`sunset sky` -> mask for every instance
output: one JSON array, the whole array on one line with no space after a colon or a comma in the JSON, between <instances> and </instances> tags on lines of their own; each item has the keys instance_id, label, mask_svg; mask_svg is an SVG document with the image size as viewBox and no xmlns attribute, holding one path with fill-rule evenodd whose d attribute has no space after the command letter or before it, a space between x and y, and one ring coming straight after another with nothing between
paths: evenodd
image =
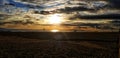
<instances>
[{"instance_id":1,"label":"sunset sky","mask_svg":"<svg viewBox=\"0 0 120 58\"><path fill-rule=\"evenodd\" d=\"M118 0L93 0L95 1L87 0L31 0L0 0L0 30L8 29L12 30L11 29L25 30L50 31L70 31L76 30L82 32L80 31L85 31L89 32L90 31L94 32L103 31L107 31L118 32L120 28L120 17L120 7L118 6L120 1Z\"/></svg>"}]
</instances>

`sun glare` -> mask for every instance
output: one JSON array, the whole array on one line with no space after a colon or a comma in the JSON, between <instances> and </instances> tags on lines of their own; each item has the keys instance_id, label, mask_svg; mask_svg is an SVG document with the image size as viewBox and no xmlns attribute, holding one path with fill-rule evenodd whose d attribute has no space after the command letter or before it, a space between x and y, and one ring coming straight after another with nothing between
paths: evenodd
<instances>
[{"instance_id":1,"label":"sun glare","mask_svg":"<svg viewBox=\"0 0 120 58\"><path fill-rule=\"evenodd\" d=\"M59 14L53 14L55 15L51 15L48 20L48 23L51 24L58 24L62 23L62 19Z\"/></svg>"},{"instance_id":2,"label":"sun glare","mask_svg":"<svg viewBox=\"0 0 120 58\"><path fill-rule=\"evenodd\" d=\"M51 30L51 32L59 32L59 30Z\"/></svg>"}]
</instances>

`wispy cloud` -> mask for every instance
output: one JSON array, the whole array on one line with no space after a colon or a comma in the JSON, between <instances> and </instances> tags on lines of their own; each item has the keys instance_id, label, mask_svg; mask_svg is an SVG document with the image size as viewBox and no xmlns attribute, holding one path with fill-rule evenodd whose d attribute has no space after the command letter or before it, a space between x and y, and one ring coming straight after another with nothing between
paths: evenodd
<instances>
[{"instance_id":1,"label":"wispy cloud","mask_svg":"<svg viewBox=\"0 0 120 58\"><path fill-rule=\"evenodd\" d=\"M36 25L44 24L48 24L48 23L44 21L46 20L50 17L48 16L55 14L53 13L63 14L63 18L64 16L65 22L62 23L63 25L68 24L68 25L85 26L89 26L93 28L94 27L95 29L97 25L97 28L101 28L104 27L109 29L117 26L117 27L120 25L115 22L119 22L120 17L119 19L120 14L119 11L120 13L119 9L113 9L108 6L110 6L112 2L108 3L110 2L104 1L85 1L66 0L37 0L27 1L29 0L24 1L18 0L0 0L1 1L8 1L4 3L0 3L4 5L0 5L0 23L1 25L10 24L14 24L12 25L19 24L25 25L29 24ZM107 26L109 27L106 27Z\"/></svg>"}]
</instances>

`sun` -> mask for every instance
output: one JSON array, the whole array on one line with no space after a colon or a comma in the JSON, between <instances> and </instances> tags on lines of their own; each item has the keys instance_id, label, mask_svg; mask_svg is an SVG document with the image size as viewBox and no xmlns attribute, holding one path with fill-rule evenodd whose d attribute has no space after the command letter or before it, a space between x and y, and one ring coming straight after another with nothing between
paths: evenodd
<instances>
[{"instance_id":1,"label":"sun","mask_svg":"<svg viewBox=\"0 0 120 58\"><path fill-rule=\"evenodd\" d=\"M59 32L59 30L53 29L55 30L51 30L51 32Z\"/></svg>"},{"instance_id":2,"label":"sun","mask_svg":"<svg viewBox=\"0 0 120 58\"><path fill-rule=\"evenodd\" d=\"M48 23L51 24L61 24L62 22L62 17L58 14L54 14L50 16L48 20Z\"/></svg>"}]
</instances>

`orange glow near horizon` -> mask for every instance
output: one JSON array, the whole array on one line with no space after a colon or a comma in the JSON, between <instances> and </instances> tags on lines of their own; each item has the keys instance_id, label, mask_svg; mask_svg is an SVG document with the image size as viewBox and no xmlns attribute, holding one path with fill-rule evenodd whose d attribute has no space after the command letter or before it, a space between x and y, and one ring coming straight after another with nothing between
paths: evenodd
<instances>
[{"instance_id":1,"label":"orange glow near horizon","mask_svg":"<svg viewBox=\"0 0 120 58\"><path fill-rule=\"evenodd\" d=\"M55 30L51 30L51 32L59 32L59 30L53 29Z\"/></svg>"}]
</instances>

